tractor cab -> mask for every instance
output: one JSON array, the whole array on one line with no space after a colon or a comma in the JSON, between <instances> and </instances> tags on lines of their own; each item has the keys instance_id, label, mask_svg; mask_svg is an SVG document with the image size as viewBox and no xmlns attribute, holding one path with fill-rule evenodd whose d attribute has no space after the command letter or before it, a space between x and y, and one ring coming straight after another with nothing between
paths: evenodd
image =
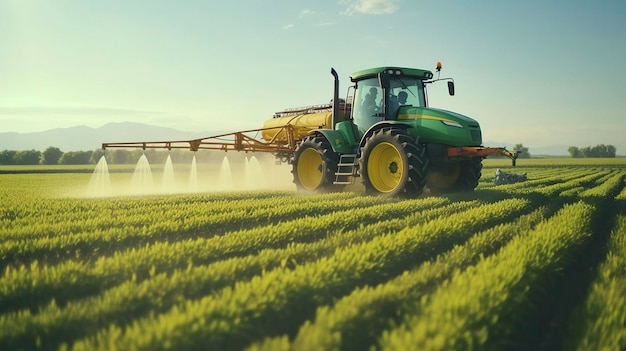
<instances>
[{"instance_id":1,"label":"tractor cab","mask_svg":"<svg viewBox=\"0 0 626 351\"><path fill-rule=\"evenodd\" d=\"M432 72L424 70L403 68L382 67L356 72L351 78L355 89L353 101L352 118L359 132L359 137L363 136L367 130L377 123L386 120L396 120L403 107L427 107L427 102L424 81L432 78Z\"/></svg>"}]
</instances>

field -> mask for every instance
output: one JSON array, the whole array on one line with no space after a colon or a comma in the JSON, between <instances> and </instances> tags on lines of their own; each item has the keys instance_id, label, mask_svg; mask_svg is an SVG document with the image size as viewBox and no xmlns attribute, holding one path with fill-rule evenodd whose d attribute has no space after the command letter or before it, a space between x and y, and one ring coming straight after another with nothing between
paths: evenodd
<instances>
[{"instance_id":1,"label":"field","mask_svg":"<svg viewBox=\"0 0 626 351\"><path fill-rule=\"evenodd\" d=\"M569 159L518 160L518 168L509 168L509 161L486 159L480 184L474 193L403 200L368 196L357 190L331 194L298 194L289 189L88 198L78 196L92 175L83 168L0 168L0 350L471 350L626 350L626 159L573 160ZM493 184L495 168L529 175L526 182L504 185ZM130 173L112 173L120 181Z\"/></svg>"}]
</instances>

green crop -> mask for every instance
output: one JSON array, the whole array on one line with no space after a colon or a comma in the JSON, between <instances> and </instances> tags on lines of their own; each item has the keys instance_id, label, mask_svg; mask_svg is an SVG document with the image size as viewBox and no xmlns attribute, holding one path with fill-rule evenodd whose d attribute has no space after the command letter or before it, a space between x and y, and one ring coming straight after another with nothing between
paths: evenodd
<instances>
[{"instance_id":1,"label":"green crop","mask_svg":"<svg viewBox=\"0 0 626 351\"><path fill-rule=\"evenodd\" d=\"M0 346L1 350L384 350L473 350L494 349L617 350L626 348L626 170L626 160L518 160L518 168L510 168L510 161L486 160L478 188L473 193L423 197L407 200L367 196L360 191L306 195L285 191L269 191L86 198L75 196L88 183L90 174L68 168L62 173L36 173L42 168L12 168L0 176ZM528 174L527 182L495 186L493 179L495 169ZM131 177L121 173L114 177Z\"/></svg>"}]
</instances>

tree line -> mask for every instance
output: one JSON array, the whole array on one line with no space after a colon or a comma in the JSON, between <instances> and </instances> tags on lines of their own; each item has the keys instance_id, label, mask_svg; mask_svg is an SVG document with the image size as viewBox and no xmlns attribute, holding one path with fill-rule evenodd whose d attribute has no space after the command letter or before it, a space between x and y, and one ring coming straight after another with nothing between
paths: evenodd
<instances>
[{"instance_id":1,"label":"tree line","mask_svg":"<svg viewBox=\"0 0 626 351\"><path fill-rule=\"evenodd\" d=\"M567 149L569 153L572 158L616 158L616 148L612 145L608 145L600 144L593 147L585 147L579 148L575 146L571 146Z\"/></svg>"},{"instance_id":2,"label":"tree line","mask_svg":"<svg viewBox=\"0 0 626 351\"><path fill-rule=\"evenodd\" d=\"M102 156L106 156L107 163L116 164L135 164L143 154L145 155L150 163L160 164L164 163L169 155L173 163L190 163L195 154L197 162L213 162L221 160L225 156L225 152L191 152L186 149L177 149L173 150L159 149L118 149L106 150L98 149L91 151L77 151L63 152L57 147L52 146L43 151L35 150L8 150L0 151L0 165L70 165L95 164L100 160ZM244 153L234 152L228 154L229 158L242 158L247 155Z\"/></svg>"},{"instance_id":3,"label":"tree line","mask_svg":"<svg viewBox=\"0 0 626 351\"><path fill-rule=\"evenodd\" d=\"M72 164L95 164L104 154L104 150L99 149L92 151L76 151L64 152L56 147L49 147L43 152L36 150L5 150L0 152L0 165L52 165L63 164L67 165ZM130 163L130 152L127 150L121 150L122 152L111 154L118 157L116 158L123 163Z\"/></svg>"},{"instance_id":4,"label":"tree line","mask_svg":"<svg viewBox=\"0 0 626 351\"><path fill-rule=\"evenodd\" d=\"M120 149L106 150L98 149L91 151L77 151L63 152L57 147L51 146L42 152L35 150L5 150L0 152L0 165L65 165L96 164L105 154L108 163L117 164L135 164L143 154L147 156L149 163L164 163L169 155L174 163L189 163L195 154L198 161L209 161L213 162L220 159L224 156L222 152L205 152L195 153L180 149L175 150L153 149L142 150L138 149ZM571 145L568 150L572 158L616 158L616 148L612 145L601 144L596 146L579 148ZM529 149L522 144L516 144L514 150L521 151L519 158L531 158ZM236 152L233 154L246 154Z\"/></svg>"}]
</instances>

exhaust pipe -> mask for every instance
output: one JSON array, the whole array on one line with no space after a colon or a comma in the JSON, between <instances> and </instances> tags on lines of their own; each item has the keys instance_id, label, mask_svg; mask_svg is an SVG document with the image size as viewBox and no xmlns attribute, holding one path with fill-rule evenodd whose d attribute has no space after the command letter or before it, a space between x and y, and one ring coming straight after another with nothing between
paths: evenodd
<instances>
[{"instance_id":1,"label":"exhaust pipe","mask_svg":"<svg viewBox=\"0 0 626 351\"><path fill-rule=\"evenodd\" d=\"M339 80L338 75L334 68L331 67L331 74L333 75L334 79L333 99L332 102L332 118L331 120L332 128L334 131L337 118L339 111Z\"/></svg>"}]
</instances>

